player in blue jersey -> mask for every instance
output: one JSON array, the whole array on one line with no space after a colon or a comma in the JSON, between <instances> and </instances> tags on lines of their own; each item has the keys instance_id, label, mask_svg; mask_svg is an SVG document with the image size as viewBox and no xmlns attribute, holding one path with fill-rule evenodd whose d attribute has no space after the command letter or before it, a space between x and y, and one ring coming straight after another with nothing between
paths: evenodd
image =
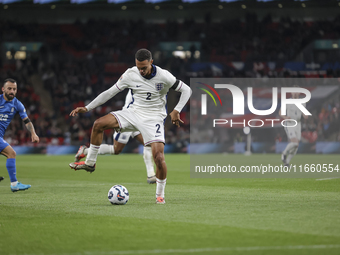
<instances>
[{"instance_id":1,"label":"player in blue jersey","mask_svg":"<svg viewBox=\"0 0 340 255\"><path fill-rule=\"evenodd\" d=\"M18 112L21 118L25 124L26 128L30 131L31 135L32 142L39 142L39 138L35 132L34 126L28 117L25 108L21 102L15 97L17 92L17 84L15 80L10 78L6 79L2 88L3 94L0 95L0 153L7 157L6 166L10 178L11 184L11 190L14 192L27 189L31 187L31 185L26 185L21 183L17 181L16 174L16 154L12 147L3 139L6 130L11 121L16 113Z\"/></svg>"}]
</instances>

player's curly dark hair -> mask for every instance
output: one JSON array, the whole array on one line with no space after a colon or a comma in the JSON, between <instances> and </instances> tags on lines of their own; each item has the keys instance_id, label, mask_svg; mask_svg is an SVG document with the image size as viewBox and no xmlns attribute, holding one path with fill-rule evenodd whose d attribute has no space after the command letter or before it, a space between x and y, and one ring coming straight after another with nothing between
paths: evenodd
<instances>
[{"instance_id":1,"label":"player's curly dark hair","mask_svg":"<svg viewBox=\"0 0 340 255\"><path fill-rule=\"evenodd\" d=\"M135 55L135 59L139 60L137 61L142 61L146 60L150 61L152 59L152 55L150 51L146 49L139 49L136 53Z\"/></svg>"}]
</instances>

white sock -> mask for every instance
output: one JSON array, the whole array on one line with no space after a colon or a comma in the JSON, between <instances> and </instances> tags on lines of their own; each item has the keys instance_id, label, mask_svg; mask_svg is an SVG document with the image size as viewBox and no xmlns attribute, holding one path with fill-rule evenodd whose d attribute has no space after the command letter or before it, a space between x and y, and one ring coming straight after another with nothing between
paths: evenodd
<instances>
[{"instance_id":1,"label":"white sock","mask_svg":"<svg viewBox=\"0 0 340 255\"><path fill-rule=\"evenodd\" d=\"M296 148L288 154L286 162L289 163L290 163L291 159L295 156L298 150L298 147Z\"/></svg>"},{"instance_id":2,"label":"white sock","mask_svg":"<svg viewBox=\"0 0 340 255\"><path fill-rule=\"evenodd\" d=\"M100 155L107 154L114 154L114 146L112 145L105 144L101 144L99 149L99 153Z\"/></svg>"},{"instance_id":3,"label":"white sock","mask_svg":"<svg viewBox=\"0 0 340 255\"><path fill-rule=\"evenodd\" d=\"M156 198L159 197L165 198L164 197L164 193L166 182L167 179L161 180L157 178L156 179L156 185L157 183L156 192Z\"/></svg>"},{"instance_id":4,"label":"white sock","mask_svg":"<svg viewBox=\"0 0 340 255\"><path fill-rule=\"evenodd\" d=\"M99 150L98 154L102 155L107 154L114 154L114 146L112 145L105 144L101 144ZM89 148L87 148L84 150L84 154L87 155L89 150Z\"/></svg>"},{"instance_id":5,"label":"white sock","mask_svg":"<svg viewBox=\"0 0 340 255\"><path fill-rule=\"evenodd\" d=\"M85 164L90 166L94 166L95 162L96 164L97 157L99 150L100 146L95 146L97 145L90 144L90 147L89 148L87 157L85 161Z\"/></svg>"},{"instance_id":6,"label":"white sock","mask_svg":"<svg viewBox=\"0 0 340 255\"><path fill-rule=\"evenodd\" d=\"M292 142L288 143L288 144L283 152L284 155L290 154L290 151L293 151L293 149L295 150L294 146L295 147L298 147L298 143Z\"/></svg>"},{"instance_id":7,"label":"white sock","mask_svg":"<svg viewBox=\"0 0 340 255\"><path fill-rule=\"evenodd\" d=\"M18 182L19 181L14 181L16 182L11 182L11 186L16 186Z\"/></svg>"},{"instance_id":8,"label":"white sock","mask_svg":"<svg viewBox=\"0 0 340 255\"><path fill-rule=\"evenodd\" d=\"M143 156L146 167L147 172L147 176L150 177L155 176L154 166L153 161L152 151L151 147L147 146L145 146L143 152Z\"/></svg>"}]
</instances>

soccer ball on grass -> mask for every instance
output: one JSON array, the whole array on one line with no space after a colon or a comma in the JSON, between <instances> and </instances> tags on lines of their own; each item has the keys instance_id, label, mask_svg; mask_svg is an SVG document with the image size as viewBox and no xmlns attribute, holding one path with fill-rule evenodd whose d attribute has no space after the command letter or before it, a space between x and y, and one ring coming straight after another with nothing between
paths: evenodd
<instances>
[{"instance_id":1,"label":"soccer ball on grass","mask_svg":"<svg viewBox=\"0 0 340 255\"><path fill-rule=\"evenodd\" d=\"M111 203L111 204L118 205L123 205L127 203L129 199L129 193L125 186L119 185L115 185L109 190L108 194L108 198Z\"/></svg>"}]
</instances>

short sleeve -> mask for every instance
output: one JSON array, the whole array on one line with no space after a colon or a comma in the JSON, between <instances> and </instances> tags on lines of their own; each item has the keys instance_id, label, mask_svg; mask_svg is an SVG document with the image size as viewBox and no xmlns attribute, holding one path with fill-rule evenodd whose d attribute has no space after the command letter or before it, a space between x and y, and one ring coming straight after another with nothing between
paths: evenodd
<instances>
[{"instance_id":1,"label":"short sleeve","mask_svg":"<svg viewBox=\"0 0 340 255\"><path fill-rule=\"evenodd\" d=\"M26 111L26 110L23 104L18 100L17 103L17 111L19 114L22 120L23 119L24 119L28 117Z\"/></svg>"}]
</instances>

